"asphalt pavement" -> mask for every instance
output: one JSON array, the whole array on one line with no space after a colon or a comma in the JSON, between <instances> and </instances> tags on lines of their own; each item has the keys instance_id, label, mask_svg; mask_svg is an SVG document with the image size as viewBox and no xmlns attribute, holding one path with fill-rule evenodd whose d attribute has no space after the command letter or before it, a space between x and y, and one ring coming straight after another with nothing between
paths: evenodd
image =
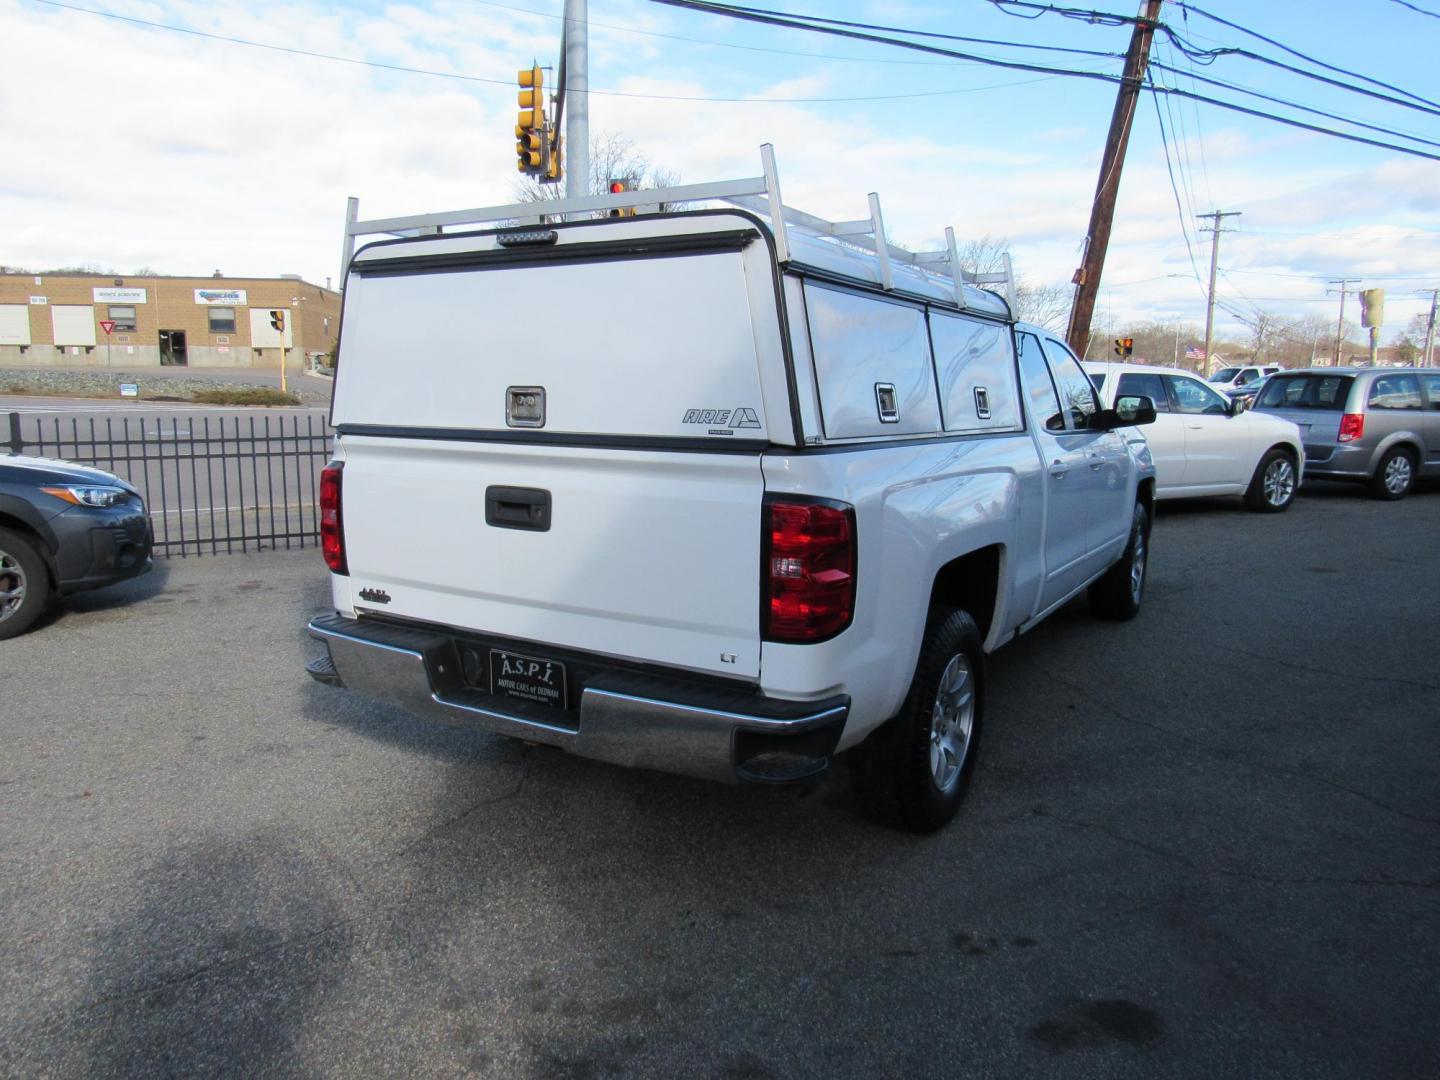
<instances>
[{"instance_id":1,"label":"asphalt pavement","mask_svg":"<svg viewBox=\"0 0 1440 1080\"><path fill-rule=\"evenodd\" d=\"M1286 515L1254 516L1227 499L1163 508L1154 531L1150 587L1140 618L1121 626L1093 621L1079 602L992 657L982 760L963 816L936 837L916 838L870 824L847 795L841 768L806 788L728 787L612 767L421 721L308 680L301 665L318 650L302 629L329 601L318 553L172 559L147 578L76 599L39 631L0 645L0 1074L11 1076L959 1077L1412 1077L1440 1075L1440 669L1437 665L1440 491L1382 505L1347 487L1304 492Z\"/></svg>"}]
</instances>

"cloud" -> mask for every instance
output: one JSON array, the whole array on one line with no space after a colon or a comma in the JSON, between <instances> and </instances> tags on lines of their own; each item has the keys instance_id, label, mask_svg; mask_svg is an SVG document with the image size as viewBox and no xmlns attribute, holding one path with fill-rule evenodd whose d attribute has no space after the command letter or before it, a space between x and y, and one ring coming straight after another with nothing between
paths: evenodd
<instances>
[{"instance_id":1,"label":"cloud","mask_svg":"<svg viewBox=\"0 0 1440 1080\"><path fill-rule=\"evenodd\" d=\"M202 8L165 0L111 6L135 17L299 49L499 81L483 82L418 76L210 41L10 0L0 0L0 63L10 87L45 87L44 95L0 95L0 130L6 131L6 167L0 178L0 262L35 267L87 263L195 274L219 266L231 275L297 272L318 281L337 272L345 197L357 194L365 218L511 202L516 174L509 135L516 107L510 76L533 57L555 63L560 20L468 0L339 9L295 3L218 1ZM594 87L648 96L591 95L592 128L625 134L655 165L677 171L686 183L758 175L760 142L775 143L787 202L835 220L864 217L867 192L880 191L890 234L914 247L938 247L946 223L965 237L1009 237L1021 270L1035 283L1067 282L1079 261L1108 113L1101 89L1059 81L976 94L973 88L1014 80L987 69L829 63L687 44L595 24L591 30ZM1137 119L1104 280L1117 319L1176 314L1196 318L1198 286L1180 230L1183 219L1203 271L1209 252L1192 216L1215 208L1244 210L1241 232L1224 236L1222 266L1255 273L1256 296L1296 296L1315 289L1310 279L1257 275L1414 275L1440 264L1440 174L1432 163L1382 158L1375 152L1315 154L1327 141L1299 133L1215 123L1171 148L1182 189L1180 210L1149 114ZM816 51L832 46L667 12L632 1L591 15L614 27ZM950 86L965 93L845 103L680 101L674 97L875 97ZM876 3L892 22L938 20L927 6Z\"/></svg>"}]
</instances>

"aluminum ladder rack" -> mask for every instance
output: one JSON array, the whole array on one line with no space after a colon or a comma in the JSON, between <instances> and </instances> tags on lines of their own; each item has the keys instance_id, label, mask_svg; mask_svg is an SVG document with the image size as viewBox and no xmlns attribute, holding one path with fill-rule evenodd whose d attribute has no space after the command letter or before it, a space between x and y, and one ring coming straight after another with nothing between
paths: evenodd
<instances>
[{"instance_id":1,"label":"aluminum ladder rack","mask_svg":"<svg viewBox=\"0 0 1440 1080\"><path fill-rule=\"evenodd\" d=\"M1010 254L1003 253L1003 272L982 274L961 268L953 227L945 227L946 248L938 251L911 252L887 242L879 196L871 192L868 197L869 217L835 223L783 204L773 147L767 143L760 147L763 175L749 178L625 192L570 199L549 200L382 219L358 220L359 199L348 198L341 266L342 288L358 236L438 236L453 228L485 224L542 225L554 219L582 219L598 212L631 208L638 213L657 212L666 205L719 201L766 216L771 224L777 258L783 265L792 261L792 237L834 246L837 254L868 256L874 260L879 285L886 291L896 290L895 268L905 266L944 283L958 308L970 307L964 288L998 284L1012 313L1016 305L1015 286Z\"/></svg>"}]
</instances>

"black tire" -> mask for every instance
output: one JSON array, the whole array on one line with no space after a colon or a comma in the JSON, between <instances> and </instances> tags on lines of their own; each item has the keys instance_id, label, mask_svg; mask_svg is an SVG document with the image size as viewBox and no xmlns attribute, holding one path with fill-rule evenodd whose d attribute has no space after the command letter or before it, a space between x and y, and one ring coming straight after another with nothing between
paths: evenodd
<instances>
[{"instance_id":1,"label":"black tire","mask_svg":"<svg viewBox=\"0 0 1440 1080\"><path fill-rule=\"evenodd\" d=\"M48 570L33 541L22 535L7 529L0 529L0 641L26 632L49 606L52 592Z\"/></svg>"},{"instance_id":2,"label":"black tire","mask_svg":"<svg viewBox=\"0 0 1440 1080\"><path fill-rule=\"evenodd\" d=\"M1103 575L1089 586L1088 599L1091 612L1098 617L1119 621L1131 620L1139 612L1148 573L1148 558L1150 526L1149 516L1143 504L1136 502L1132 516L1132 526L1128 542L1120 559Z\"/></svg>"},{"instance_id":3,"label":"black tire","mask_svg":"<svg viewBox=\"0 0 1440 1080\"><path fill-rule=\"evenodd\" d=\"M1416 460L1414 455L1405 447L1394 447L1384 455L1369 483L1371 494L1379 500L1396 501L1404 498L1413 489L1416 475Z\"/></svg>"},{"instance_id":4,"label":"black tire","mask_svg":"<svg viewBox=\"0 0 1440 1080\"><path fill-rule=\"evenodd\" d=\"M968 792L977 754L983 719L984 657L981 634L969 613L938 605L931 610L914 677L901 712L851 753L851 781L866 810L877 819L921 834L935 832L954 818ZM938 717L943 701L949 702Z\"/></svg>"},{"instance_id":5,"label":"black tire","mask_svg":"<svg viewBox=\"0 0 1440 1080\"><path fill-rule=\"evenodd\" d=\"M1296 473L1296 460L1293 454L1283 449L1272 448L1261 458L1244 498L1248 508L1256 512L1277 513L1285 511L1293 501L1297 490Z\"/></svg>"}]
</instances>

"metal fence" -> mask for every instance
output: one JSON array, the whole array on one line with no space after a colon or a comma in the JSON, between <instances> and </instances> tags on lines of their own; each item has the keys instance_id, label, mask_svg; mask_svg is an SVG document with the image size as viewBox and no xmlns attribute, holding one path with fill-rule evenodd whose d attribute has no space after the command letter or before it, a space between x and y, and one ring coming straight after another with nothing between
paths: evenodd
<instances>
[{"instance_id":1,"label":"metal fence","mask_svg":"<svg viewBox=\"0 0 1440 1080\"><path fill-rule=\"evenodd\" d=\"M143 493L154 527L156 553L167 556L233 553L312 545L318 543L318 473L330 458L333 437L323 418L313 413L298 415L66 417L11 413L0 434L11 452L62 459L103 469L130 482Z\"/></svg>"}]
</instances>

